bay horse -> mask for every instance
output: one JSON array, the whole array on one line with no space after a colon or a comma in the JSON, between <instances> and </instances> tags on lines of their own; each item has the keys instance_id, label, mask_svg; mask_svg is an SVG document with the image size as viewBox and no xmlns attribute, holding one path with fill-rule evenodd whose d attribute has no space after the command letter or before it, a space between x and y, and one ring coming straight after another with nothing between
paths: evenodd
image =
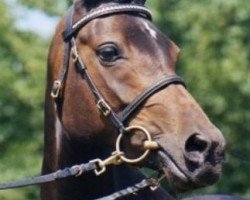
<instances>
[{"instance_id":1,"label":"bay horse","mask_svg":"<svg viewBox=\"0 0 250 200\"><path fill-rule=\"evenodd\" d=\"M213 184L219 179L224 158L225 141L221 132L212 123L198 104L186 89L183 80L175 74L175 65L179 52L179 48L153 25L149 11L144 6L145 0L76 0L71 8L69 13L62 19L56 29L48 57L47 84L45 103L45 143L42 173L46 174L67 167L97 158L105 159L112 153L117 146L117 136L119 135L119 145L125 162L119 165L108 166L105 172L98 176L92 173L44 185L41 189L41 200L85 200L96 199L132 185L140 181L145 176L136 169L143 166L155 169L165 174L172 187L181 191L202 187ZM159 187L156 191L146 190L128 198L132 200L161 200L174 199L163 189ZM150 137L153 141L148 145L144 145Z\"/></svg>"}]
</instances>

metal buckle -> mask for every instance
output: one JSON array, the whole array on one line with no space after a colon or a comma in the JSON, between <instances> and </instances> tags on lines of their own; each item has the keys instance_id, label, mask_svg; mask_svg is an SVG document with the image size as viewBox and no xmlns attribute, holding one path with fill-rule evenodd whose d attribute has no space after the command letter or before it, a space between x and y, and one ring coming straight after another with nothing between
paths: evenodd
<instances>
[{"instance_id":1,"label":"metal buckle","mask_svg":"<svg viewBox=\"0 0 250 200\"><path fill-rule=\"evenodd\" d=\"M160 182L159 182L156 180L155 180L150 187L149 187L151 191L156 191L160 186Z\"/></svg>"},{"instance_id":2,"label":"metal buckle","mask_svg":"<svg viewBox=\"0 0 250 200\"><path fill-rule=\"evenodd\" d=\"M96 105L97 105L98 109L102 112L104 116L107 116L111 113L111 109L109 105L102 99L98 101Z\"/></svg>"},{"instance_id":3,"label":"metal buckle","mask_svg":"<svg viewBox=\"0 0 250 200\"><path fill-rule=\"evenodd\" d=\"M165 178L166 178L166 174L164 174L156 180L154 180L152 185L150 186L150 190L153 191L157 190L160 186L160 182Z\"/></svg>"},{"instance_id":4,"label":"metal buckle","mask_svg":"<svg viewBox=\"0 0 250 200\"><path fill-rule=\"evenodd\" d=\"M74 45L71 50L71 52L72 58L74 63L77 63L75 62L79 59L79 55L77 50L76 45Z\"/></svg>"},{"instance_id":5,"label":"metal buckle","mask_svg":"<svg viewBox=\"0 0 250 200\"><path fill-rule=\"evenodd\" d=\"M60 80L55 80L53 84L53 86L51 92L51 97L56 98L58 98L62 84Z\"/></svg>"}]
</instances>

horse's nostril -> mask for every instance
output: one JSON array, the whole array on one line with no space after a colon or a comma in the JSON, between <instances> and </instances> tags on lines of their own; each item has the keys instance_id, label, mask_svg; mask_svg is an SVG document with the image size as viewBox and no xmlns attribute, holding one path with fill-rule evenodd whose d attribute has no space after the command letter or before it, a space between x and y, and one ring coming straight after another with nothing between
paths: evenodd
<instances>
[{"instance_id":1,"label":"horse's nostril","mask_svg":"<svg viewBox=\"0 0 250 200\"><path fill-rule=\"evenodd\" d=\"M209 148L211 143L208 138L207 138L204 136L200 134L194 134L190 136L186 142L185 146L185 150L187 153L196 152L202 154L204 154Z\"/></svg>"}]
</instances>

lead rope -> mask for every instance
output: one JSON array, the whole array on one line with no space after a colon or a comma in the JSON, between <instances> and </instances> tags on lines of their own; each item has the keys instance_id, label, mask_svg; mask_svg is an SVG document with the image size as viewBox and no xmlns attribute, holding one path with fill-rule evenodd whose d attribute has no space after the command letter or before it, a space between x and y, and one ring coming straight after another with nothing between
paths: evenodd
<instances>
[{"instance_id":1,"label":"lead rope","mask_svg":"<svg viewBox=\"0 0 250 200\"><path fill-rule=\"evenodd\" d=\"M96 199L94 200L115 200L132 195L136 195L140 192L146 189L151 189L149 190L154 191L159 188L160 184L160 182L167 176L164 174L158 179L151 178L145 179L138 183L133 186L131 186L116 192L110 195Z\"/></svg>"},{"instance_id":2,"label":"lead rope","mask_svg":"<svg viewBox=\"0 0 250 200\"><path fill-rule=\"evenodd\" d=\"M99 159L96 159L84 164L76 165L72 166L72 167L61 170L56 171L56 172L41 176L34 177L7 183L0 183L0 190L4 190L23 187L28 186L34 185L38 185L51 182L69 177L75 176L76 177L84 174L88 172L94 171L97 176L104 172L106 170L106 166L112 164L119 164L123 162L120 159L118 154L110 155L112 156L103 161ZM155 191L160 185L160 181L167 175L163 175L158 179L150 178L144 179L140 182L134 185L118 191L113 193L110 195L96 199L94 200L115 200L132 195L136 195L140 192L144 190L149 188L151 191Z\"/></svg>"},{"instance_id":3,"label":"lead rope","mask_svg":"<svg viewBox=\"0 0 250 200\"><path fill-rule=\"evenodd\" d=\"M132 186L128 187L125 189L119 191L107 196L96 199L94 200L115 200L132 195L137 195L138 193L139 192L148 188L153 187L158 184L157 180L151 178L149 179L144 179L140 182Z\"/></svg>"},{"instance_id":4,"label":"lead rope","mask_svg":"<svg viewBox=\"0 0 250 200\"><path fill-rule=\"evenodd\" d=\"M38 185L51 182L69 177L75 176L79 176L85 173L96 170L99 168L99 163L94 160L93 161L89 161L88 163L77 165L75 165L71 167L56 171L56 172L40 176L24 179L7 183L0 183L0 190L5 190L10 189L17 188L34 185Z\"/></svg>"},{"instance_id":5,"label":"lead rope","mask_svg":"<svg viewBox=\"0 0 250 200\"><path fill-rule=\"evenodd\" d=\"M102 174L106 171L106 167L110 165L119 165L122 163L134 163L139 162L145 158L145 153L143 155L136 159L131 160L131 159L126 158L123 152L121 151L119 146L120 144L121 136L119 140L117 140L116 149L109 157L104 160L99 159L95 159L83 164L75 165L71 167L60 170L58 170L55 172L48 174L20 180L7 183L0 183L0 190L3 190L17 188L34 185L38 185L51 182L69 177L76 177L92 171L94 172L96 176L98 176ZM146 148L145 147L145 151L147 154L150 149ZM151 143L151 138L149 137L147 141ZM148 135L145 132L146 136Z\"/></svg>"}]
</instances>

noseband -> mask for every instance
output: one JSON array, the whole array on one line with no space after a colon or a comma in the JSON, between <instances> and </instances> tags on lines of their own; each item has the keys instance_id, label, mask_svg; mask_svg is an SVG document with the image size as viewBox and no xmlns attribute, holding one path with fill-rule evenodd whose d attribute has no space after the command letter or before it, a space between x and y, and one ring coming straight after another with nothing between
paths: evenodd
<instances>
[{"instance_id":1,"label":"noseband","mask_svg":"<svg viewBox=\"0 0 250 200\"><path fill-rule=\"evenodd\" d=\"M90 75L84 62L79 55L75 39L79 30L85 26L90 21L99 17L121 13L126 13L135 15L146 18L150 21L152 19L150 11L146 8L142 6L134 5L128 5L125 4L121 5L114 5L102 8L97 8L81 18L80 20L73 24L72 22L74 13L73 12L74 8L72 6L66 18L66 28L63 35L65 43L63 67L59 80L55 80L51 92L51 96L56 99L59 97L60 91L66 75L68 70L70 57L71 56L74 63L78 72L81 76L87 83L91 91L95 98L96 104L98 108L104 116L110 120L112 124L116 127L117 132L120 134L117 139L116 150L119 153L121 153L120 148L120 141L123 135L123 133L132 131L133 130L139 130L144 133L148 141L144 145L146 150L142 156L137 159L127 159L124 155L119 157L124 161L130 163L135 163L140 161L144 159L149 153L149 149L154 149L159 147L154 141L153 143L151 137L146 129L140 126L136 126L126 127L125 124L138 109L147 99L156 93L172 84L182 84L185 88L185 83L179 76L175 75L168 76L164 76L144 91L138 96L123 110L119 114L114 111L105 100L103 96L96 86Z\"/></svg>"}]
</instances>

